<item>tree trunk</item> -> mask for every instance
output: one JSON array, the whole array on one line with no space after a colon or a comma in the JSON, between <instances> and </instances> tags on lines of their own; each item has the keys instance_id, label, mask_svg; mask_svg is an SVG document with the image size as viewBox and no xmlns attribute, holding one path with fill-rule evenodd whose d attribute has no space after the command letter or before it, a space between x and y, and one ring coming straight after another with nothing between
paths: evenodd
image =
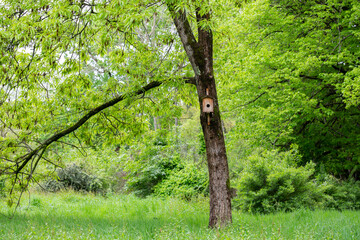
<instances>
[{"instance_id":1,"label":"tree trunk","mask_svg":"<svg viewBox=\"0 0 360 240\"><path fill-rule=\"evenodd\" d=\"M231 205L229 172L225 144L220 115L215 83L215 79L210 77L205 80L199 81L197 87L201 112L200 118L206 146L206 151L209 176L210 209L209 227L215 227L225 225L232 222ZM202 111L202 99L206 94L206 89L208 89L209 95L214 99L214 112L209 114Z\"/></svg>"},{"instance_id":2,"label":"tree trunk","mask_svg":"<svg viewBox=\"0 0 360 240\"><path fill-rule=\"evenodd\" d=\"M199 23L210 20L210 13L201 13L200 9L196 7L196 17L198 25L198 40L196 40L184 10L178 9L171 3L168 3L168 8L173 18L178 33L188 57L194 71L201 112L200 119L204 135L206 146L207 159L209 174L210 208L210 212L209 227L220 227L229 223L232 221L230 191L230 185L228 165L224 137L223 133L217 96L215 80L213 72L213 36L211 30L201 28ZM213 113L208 113L203 112L202 100L206 96L213 98Z\"/></svg>"}]
</instances>

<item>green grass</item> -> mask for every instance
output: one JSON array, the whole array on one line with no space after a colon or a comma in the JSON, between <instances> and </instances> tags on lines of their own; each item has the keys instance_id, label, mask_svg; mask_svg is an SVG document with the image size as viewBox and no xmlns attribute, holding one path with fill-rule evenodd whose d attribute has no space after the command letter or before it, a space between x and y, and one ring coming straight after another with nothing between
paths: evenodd
<instances>
[{"instance_id":1,"label":"green grass","mask_svg":"<svg viewBox=\"0 0 360 240\"><path fill-rule=\"evenodd\" d=\"M155 198L139 199L133 196L113 196L106 198L97 196L76 194L71 191L59 194L33 194L30 200L25 199L22 206L12 220L0 215L0 239L307 239L360 239L360 211L319 211L301 210L291 213L280 213L268 215L252 215L233 211L233 224L225 229L208 229L208 204L207 199L190 202L173 199L163 199ZM1 205L3 213L8 211L6 206Z\"/></svg>"}]
</instances>

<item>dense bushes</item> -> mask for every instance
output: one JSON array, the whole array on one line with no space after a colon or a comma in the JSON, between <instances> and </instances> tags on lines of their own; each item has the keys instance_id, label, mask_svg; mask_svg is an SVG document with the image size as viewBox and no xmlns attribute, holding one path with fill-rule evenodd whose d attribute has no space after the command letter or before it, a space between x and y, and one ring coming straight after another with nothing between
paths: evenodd
<instances>
[{"instance_id":1,"label":"dense bushes","mask_svg":"<svg viewBox=\"0 0 360 240\"><path fill-rule=\"evenodd\" d=\"M148 141L140 143L129 148L122 148L119 150L121 157L121 170L127 173L125 189L128 192L132 192L141 198L153 194L160 196L170 196L186 199L190 199L200 194L206 193L208 184L207 172L204 168L204 164L202 164L202 153L199 153L200 145L202 140L197 138L195 142L187 142L179 136L183 137L194 133L194 131L186 131L186 129L179 128L174 130L176 134L170 135L168 130L159 130L148 135ZM191 125L191 130L194 126L190 124Z\"/></svg>"},{"instance_id":2,"label":"dense bushes","mask_svg":"<svg viewBox=\"0 0 360 240\"><path fill-rule=\"evenodd\" d=\"M237 195L233 200L233 206L245 212L258 213L270 213L278 211L291 211L302 208L341 209L360 209L360 183L353 180L340 181L326 174L315 174L315 163L309 163L305 166L298 167L297 163L300 158L296 151L283 152L273 151L265 151L253 155L244 160L238 175L232 173L232 184L237 190ZM189 200L200 195L208 195L208 177L207 172L203 165L194 163L180 158L177 154L166 152L163 146L152 152L151 159L135 163L134 171L128 175L127 190L133 192L137 195L143 197L153 194L160 196L170 196Z\"/></svg>"},{"instance_id":3,"label":"dense bushes","mask_svg":"<svg viewBox=\"0 0 360 240\"><path fill-rule=\"evenodd\" d=\"M182 164L180 162L180 158L176 156L159 156L157 155L141 166L136 171L129 173L128 180L126 186L128 191L134 192L137 196L144 197L149 195L154 192L154 187L158 184L163 180L170 176L172 172L183 168Z\"/></svg>"},{"instance_id":4,"label":"dense bushes","mask_svg":"<svg viewBox=\"0 0 360 240\"><path fill-rule=\"evenodd\" d=\"M107 189L107 184L96 176L88 173L82 168L76 164L72 164L64 168L57 170L57 175L56 179L50 179L46 181L43 185L43 189L47 191L54 192L64 189L72 189L76 191L82 191L89 192L102 193Z\"/></svg>"},{"instance_id":5,"label":"dense bushes","mask_svg":"<svg viewBox=\"0 0 360 240\"><path fill-rule=\"evenodd\" d=\"M162 156L158 155L148 162L144 164L142 168L138 169L138 171L133 172L128 175L128 180L126 184L127 191L133 192L140 197L145 197L152 194L163 196L172 196L186 199L190 199L200 194L204 194L206 192L208 184L208 179L206 171L200 167L198 167L193 163L189 163L180 159L178 155Z\"/></svg>"},{"instance_id":6,"label":"dense bushes","mask_svg":"<svg viewBox=\"0 0 360 240\"><path fill-rule=\"evenodd\" d=\"M208 195L208 177L206 168L199 153L204 154L198 147L191 150L177 139L166 138L163 131L149 137L149 140L130 147L125 146L116 150L112 149L90 152L87 157L71 154L67 155L68 160L77 163L58 170L56 178L45 182L44 188L51 192L69 188L79 191L105 192L109 189L118 192L131 192L140 197L145 197L150 195L169 196L189 200L200 195ZM269 213L277 211L290 211L301 208L348 209L360 209L360 183L353 180L339 181L324 172L320 174L314 170L320 168L312 163L298 168L301 157L295 150L286 152L268 151L258 148L254 148L246 154L242 154L238 162L232 161L231 185L237 189L237 195L233 200L233 207L246 212L259 213ZM204 141L200 137L199 146Z\"/></svg>"},{"instance_id":7,"label":"dense bushes","mask_svg":"<svg viewBox=\"0 0 360 240\"><path fill-rule=\"evenodd\" d=\"M314 171L314 164L309 164L305 167L297 168L289 162L290 152L286 155L275 152L271 152L264 156L259 156L255 159L251 159L246 167L241 174L239 180L235 182L238 189L238 196L234 200L234 206L248 212L253 212L268 213L281 210L289 211L304 206L314 207L320 195L314 183L310 179Z\"/></svg>"},{"instance_id":8,"label":"dense bushes","mask_svg":"<svg viewBox=\"0 0 360 240\"><path fill-rule=\"evenodd\" d=\"M90 159L75 158L77 163L57 170L56 177L45 182L43 186L45 190L54 192L64 189L72 189L78 191L101 193L106 192L114 186L120 186L125 187L119 191L131 192L141 197L145 197L149 195L168 196L189 200L200 195L208 195L208 175L204 164L187 159L177 153L174 147L165 144L161 145L157 143L130 149L124 149L119 153L113 153L107 160L105 154L89 155ZM252 155L241 160L238 166L232 166L231 185L237 189L237 195L233 200L233 207L246 212L257 213L269 213L277 211L290 211L301 208L344 209L360 209L360 183L353 180L343 181L338 180L324 172L320 174L315 171L315 164L311 163L301 167L297 167L300 157L295 151L286 152L270 151L262 151L258 154L255 150ZM0 193L3 186L0 180ZM118 172L123 174L117 177Z\"/></svg>"},{"instance_id":9,"label":"dense bushes","mask_svg":"<svg viewBox=\"0 0 360 240\"><path fill-rule=\"evenodd\" d=\"M328 209L335 209L339 210L350 209L356 210L360 209L360 181L355 181L354 179L350 179L345 181L340 181L331 176L327 175L324 179L320 179L320 183L319 187L323 188L324 200L321 207Z\"/></svg>"},{"instance_id":10,"label":"dense bushes","mask_svg":"<svg viewBox=\"0 0 360 240\"><path fill-rule=\"evenodd\" d=\"M197 167L196 164L192 164L188 163L183 168L178 171L173 172L168 178L164 180L154 188L155 194L161 196L175 196L184 199L189 200L194 197L200 194L207 195L208 191L208 175L205 169L201 167Z\"/></svg>"},{"instance_id":11,"label":"dense bushes","mask_svg":"<svg viewBox=\"0 0 360 240\"><path fill-rule=\"evenodd\" d=\"M290 211L301 208L352 209L360 209L360 183L353 180L343 181L339 181L328 175L317 177L314 175L315 169L315 164L310 163L303 167L296 167L293 160L297 158L296 154L289 152L285 153L273 152L268 152L261 155L252 156L242 172L234 182L239 194L233 201L235 207L246 212L269 213L277 211Z\"/></svg>"}]
</instances>

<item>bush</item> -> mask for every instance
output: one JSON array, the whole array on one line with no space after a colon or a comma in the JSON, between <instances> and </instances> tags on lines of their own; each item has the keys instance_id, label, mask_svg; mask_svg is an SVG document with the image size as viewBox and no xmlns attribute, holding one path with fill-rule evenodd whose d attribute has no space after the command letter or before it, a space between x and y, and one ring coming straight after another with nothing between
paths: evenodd
<instances>
[{"instance_id":1,"label":"bush","mask_svg":"<svg viewBox=\"0 0 360 240\"><path fill-rule=\"evenodd\" d=\"M64 184L57 179L49 178L51 179L47 179L44 183L41 184L42 190L49 192L56 192L66 188L65 187Z\"/></svg>"},{"instance_id":2,"label":"bush","mask_svg":"<svg viewBox=\"0 0 360 240\"><path fill-rule=\"evenodd\" d=\"M324 200L322 204L323 208L341 210L349 209L356 210L360 209L360 181L355 181L354 179L350 179L345 181L340 181L331 176L327 176L321 180L319 185L323 190L324 196Z\"/></svg>"},{"instance_id":3,"label":"bush","mask_svg":"<svg viewBox=\"0 0 360 240\"><path fill-rule=\"evenodd\" d=\"M187 164L184 168L177 171L173 171L171 175L166 179L154 187L154 191L156 195L161 196L173 196L188 200L189 200L196 196L200 195L204 195L208 194L208 175L206 170L198 167L194 164Z\"/></svg>"},{"instance_id":4,"label":"bush","mask_svg":"<svg viewBox=\"0 0 360 240\"><path fill-rule=\"evenodd\" d=\"M76 164L72 164L62 169L57 170L57 179L50 179L44 183L43 188L47 191L54 192L58 191L62 189L72 189L76 191L81 191L99 193L104 193L107 187L104 181L93 175L89 174L82 168Z\"/></svg>"},{"instance_id":5,"label":"bush","mask_svg":"<svg viewBox=\"0 0 360 240\"><path fill-rule=\"evenodd\" d=\"M314 172L314 164L309 164L304 167L297 168L291 159L292 153L286 153L270 152L263 156L257 156L250 161L241 174L239 179L235 184L238 190L238 195L233 201L235 207L247 212L269 213L276 211L289 211L304 207L316 207L322 198L321 189L318 189L314 182L310 178Z\"/></svg>"},{"instance_id":6,"label":"bush","mask_svg":"<svg viewBox=\"0 0 360 240\"><path fill-rule=\"evenodd\" d=\"M129 174L128 179L127 186L127 190L134 192L136 196L142 197L146 197L154 192L154 187L159 183L168 177L174 169L178 169L184 168L180 162L180 158L177 156L162 156L158 155L153 157L150 161L145 164L141 168L136 171Z\"/></svg>"}]
</instances>

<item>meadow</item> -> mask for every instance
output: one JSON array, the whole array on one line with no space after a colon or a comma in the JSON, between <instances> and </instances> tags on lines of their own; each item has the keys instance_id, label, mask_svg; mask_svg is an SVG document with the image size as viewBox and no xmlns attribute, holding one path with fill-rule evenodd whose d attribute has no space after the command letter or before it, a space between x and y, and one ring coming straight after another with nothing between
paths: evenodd
<instances>
[{"instance_id":1,"label":"meadow","mask_svg":"<svg viewBox=\"0 0 360 240\"><path fill-rule=\"evenodd\" d=\"M282 212L273 214L263 215L249 214L233 211L233 224L223 229L208 229L208 199L202 198L188 202L172 198L164 199L152 197L140 199L132 195L116 195L105 197L75 193L70 191L56 194L33 193L30 198L24 198L21 206L11 220L6 215L10 215L10 211L6 205L1 205L0 228L0 239L307 239L360 239L360 211L354 211L308 210L304 209L289 213Z\"/></svg>"}]
</instances>

